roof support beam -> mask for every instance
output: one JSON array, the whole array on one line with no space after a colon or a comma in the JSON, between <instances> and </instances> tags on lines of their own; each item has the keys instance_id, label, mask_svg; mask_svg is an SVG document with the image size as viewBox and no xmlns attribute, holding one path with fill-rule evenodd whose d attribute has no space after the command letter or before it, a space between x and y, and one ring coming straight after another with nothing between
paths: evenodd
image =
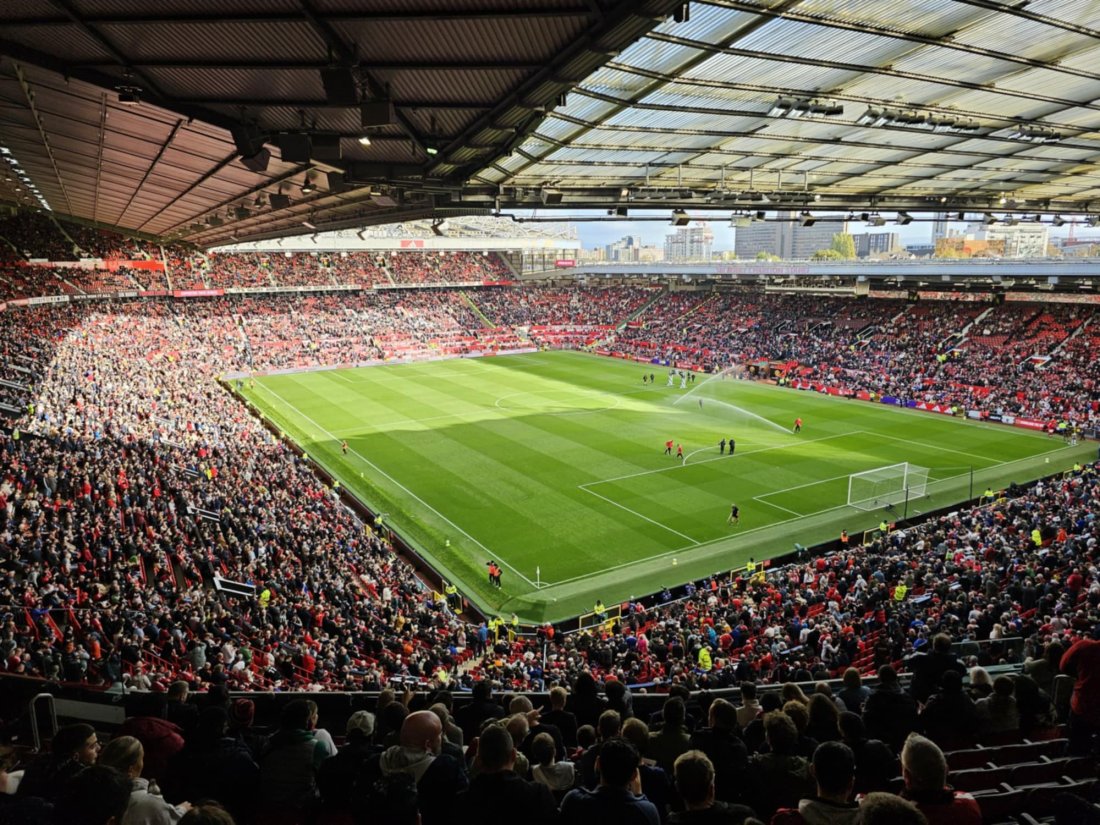
<instances>
[{"instance_id":1,"label":"roof support beam","mask_svg":"<svg viewBox=\"0 0 1100 825\"><path fill-rule=\"evenodd\" d=\"M103 158L107 122L107 92L100 92L99 130L97 148L95 190L92 217L93 221L99 221L99 206L100 184L102 178Z\"/></svg>"},{"instance_id":2,"label":"roof support beam","mask_svg":"<svg viewBox=\"0 0 1100 825\"><path fill-rule=\"evenodd\" d=\"M121 224L126 213L130 208L155 167L162 157L184 124L184 120L178 120L173 126L169 134L161 145L156 154L149 164L144 174L134 187L127 203L118 216L117 224Z\"/></svg>"},{"instance_id":3,"label":"roof support beam","mask_svg":"<svg viewBox=\"0 0 1100 825\"><path fill-rule=\"evenodd\" d=\"M45 129L34 102L34 96L26 79L22 67L16 66L15 68L17 79L25 97L28 108L36 125L43 149L49 159L61 193L65 200L68 212L74 211L71 200L67 191Z\"/></svg>"}]
</instances>

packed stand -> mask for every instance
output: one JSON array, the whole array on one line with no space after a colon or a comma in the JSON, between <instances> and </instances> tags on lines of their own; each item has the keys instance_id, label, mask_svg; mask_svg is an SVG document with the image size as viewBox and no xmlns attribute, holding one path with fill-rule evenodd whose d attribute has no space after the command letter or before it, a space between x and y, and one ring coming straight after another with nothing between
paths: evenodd
<instances>
[{"instance_id":1,"label":"packed stand","mask_svg":"<svg viewBox=\"0 0 1100 825\"><path fill-rule=\"evenodd\" d=\"M463 251L444 251L440 252L393 252L386 260L386 265L396 283L409 284L479 283L483 281L500 281L509 279L511 274L504 262L494 253L485 254Z\"/></svg>"},{"instance_id":2,"label":"packed stand","mask_svg":"<svg viewBox=\"0 0 1100 825\"><path fill-rule=\"evenodd\" d=\"M66 237L59 226L50 215L39 211L21 211L14 215L0 218L0 262L12 262L30 259L43 259L47 261L73 261L77 259L72 240Z\"/></svg>"}]
</instances>

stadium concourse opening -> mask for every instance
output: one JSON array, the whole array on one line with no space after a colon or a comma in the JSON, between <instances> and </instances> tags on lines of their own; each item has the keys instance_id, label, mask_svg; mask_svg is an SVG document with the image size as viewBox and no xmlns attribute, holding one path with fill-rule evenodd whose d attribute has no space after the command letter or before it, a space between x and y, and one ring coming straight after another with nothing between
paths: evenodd
<instances>
[{"instance_id":1,"label":"stadium concourse opening","mask_svg":"<svg viewBox=\"0 0 1100 825\"><path fill-rule=\"evenodd\" d=\"M488 823L523 817L539 822L1095 822L1100 685L1100 274L1095 159L1100 148L1100 20L1089 2L610 0L424 2L152 3L0 3L0 819L42 823Z\"/></svg>"}]
</instances>

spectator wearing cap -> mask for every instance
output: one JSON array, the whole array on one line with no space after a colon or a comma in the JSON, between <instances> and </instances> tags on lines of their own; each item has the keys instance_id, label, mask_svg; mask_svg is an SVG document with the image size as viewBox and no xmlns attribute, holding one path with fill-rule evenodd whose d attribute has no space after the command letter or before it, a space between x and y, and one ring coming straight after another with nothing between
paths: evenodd
<instances>
[{"instance_id":1,"label":"spectator wearing cap","mask_svg":"<svg viewBox=\"0 0 1100 825\"><path fill-rule=\"evenodd\" d=\"M401 773L411 776L416 784L423 825L440 825L449 821L458 793L466 789L468 781L463 765L451 756L442 752L442 725L438 716L429 711L417 711L407 715L401 725L398 744L388 748L378 756L368 758L364 763L357 785L367 787L379 778ZM363 814L360 795L355 793L353 805Z\"/></svg>"},{"instance_id":2,"label":"spectator wearing cap","mask_svg":"<svg viewBox=\"0 0 1100 825\"><path fill-rule=\"evenodd\" d=\"M714 780L715 797L722 802L739 802L744 792L745 776L748 766L748 750L740 737L737 722L737 709L725 699L717 698L708 707L708 727L695 731L690 738L690 747L706 755L713 767L715 773Z\"/></svg>"},{"instance_id":3,"label":"spectator wearing cap","mask_svg":"<svg viewBox=\"0 0 1100 825\"><path fill-rule=\"evenodd\" d=\"M79 723L60 728L54 736L48 753L39 757L27 767L18 789L19 796L31 796L51 800L56 799L66 783L86 768L95 763L100 750L100 745L94 729L91 725Z\"/></svg>"},{"instance_id":4,"label":"spectator wearing cap","mask_svg":"<svg viewBox=\"0 0 1100 825\"><path fill-rule=\"evenodd\" d=\"M869 736L880 739L896 751L900 749L909 733L917 730L919 726L917 702L902 690L899 683L897 672L891 665L882 665L878 671L879 684L868 699L864 708L863 717Z\"/></svg>"},{"instance_id":5,"label":"spectator wearing cap","mask_svg":"<svg viewBox=\"0 0 1100 825\"><path fill-rule=\"evenodd\" d=\"M144 750L140 741L130 736L119 736L112 739L103 749L99 757L98 764L115 769L130 779L131 791L129 802L122 820L123 825L172 825L178 822L191 806L187 801L174 806L166 802L153 781L142 776Z\"/></svg>"},{"instance_id":6,"label":"spectator wearing cap","mask_svg":"<svg viewBox=\"0 0 1100 825\"><path fill-rule=\"evenodd\" d=\"M257 762L264 749L267 737L253 729L255 713L255 704L252 700L244 698L236 698L231 704L228 710L229 734L246 746L253 757Z\"/></svg>"},{"instance_id":7,"label":"spectator wearing cap","mask_svg":"<svg viewBox=\"0 0 1100 825\"><path fill-rule=\"evenodd\" d=\"M636 748L622 737L613 737L603 742L596 760L596 770L599 776L599 786L594 790L578 787L565 796L561 806L562 820L570 825L607 825L612 822L621 825L659 825L660 819L657 807L642 794L639 772L640 756Z\"/></svg>"},{"instance_id":8,"label":"spectator wearing cap","mask_svg":"<svg viewBox=\"0 0 1100 825\"><path fill-rule=\"evenodd\" d=\"M511 736L505 728L498 724L490 724L480 734L476 757L477 771L468 788L457 796L453 821L461 825L480 825L487 822L507 822L519 815L534 825L547 825L558 822L557 805L549 788L544 784L528 781L517 774L514 769L517 753Z\"/></svg>"},{"instance_id":9,"label":"spectator wearing cap","mask_svg":"<svg viewBox=\"0 0 1100 825\"><path fill-rule=\"evenodd\" d=\"M381 747L372 743L375 721L375 715L365 710L358 710L350 716L346 725L346 742L334 757L324 760L318 774L318 786L326 807L330 809L343 809L351 802L351 789L366 760L381 753Z\"/></svg>"},{"instance_id":10,"label":"spectator wearing cap","mask_svg":"<svg viewBox=\"0 0 1100 825\"><path fill-rule=\"evenodd\" d=\"M934 741L941 744L965 741L977 733L979 722L977 709L974 702L963 688L962 677L957 671L949 670L942 674L940 688L931 694L919 715L919 720L924 733Z\"/></svg>"},{"instance_id":11,"label":"spectator wearing cap","mask_svg":"<svg viewBox=\"0 0 1100 825\"><path fill-rule=\"evenodd\" d=\"M165 777L166 789L173 798L198 799L217 799L237 818L243 820L250 804L256 795L259 781L259 767L246 744L229 734L227 713L222 707L206 707L201 711L198 724L183 750L174 758L171 770Z\"/></svg>"},{"instance_id":12,"label":"spectator wearing cap","mask_svg":"<svg viewBox=\"0 0 1100 825\"><path fill-rule=\"evenodd\" d=\"M970 794L958 792L946 784L947 766L944 754L934 742L917 734L911 734L905 742L901 757L904 786L902 796L915 804L931 825L982 825L982 814L977 802Z\"/></svg>"},{"instance_id":13,"label":"spectator wearing cap","mask_svg":"<svg viewBox=\"0 0 1100 825\"><path fill-rule=\"evenodd\" d=\"M1081 639L1073 644L1062 657L1060 664L1061 671L1075 677L1075 681L1070 706L1069 731L1069 750L1071 754L1085 755L1094 751L1094 739L1100 731L1100 624L1093 631L1093 639Z\"/></svg>"},{"instance_id":14,"label":"spectator wearing cap","mask_svg":"<svg viewBox=\"0 0 1100 825\"><path fill-rule=\"evenodd\" d=\"M754 816L752 809L744 805L727 803L716 799L715 766L702 751L692 749L677 758L674 768L675 784L684 809L670 814L668 822L672 825L741 825Z\"/></svg>"},{"instance_id":15,"label":"spectator wearing cap","mask_svg":"<svg viewBox=\"0 0 1100 825\"><path fill-rule=\"evenodd\" d=\"M851 801L855 780L855 758L850 748L839 742L823 742L815 751L811 767L816 786L816 796L800 800L797 809L781 809L772 817L771 825L856 825L860 820L859 806Z\"/></svg>"}]
</instances>

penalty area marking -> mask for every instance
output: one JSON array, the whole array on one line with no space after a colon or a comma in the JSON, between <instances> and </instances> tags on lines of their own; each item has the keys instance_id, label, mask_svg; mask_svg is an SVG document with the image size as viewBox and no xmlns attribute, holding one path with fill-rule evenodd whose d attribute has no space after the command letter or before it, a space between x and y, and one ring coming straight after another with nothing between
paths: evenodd
<instances>
[{"instance_id":1,"label":"penalty area marking","mask_svg":"<svg viewBox=\"0 0 1100 825\"><path fill-rule=\"evenodd\" d=\"M692 546L697 546L702 543L693 538L644 515L624 505L585 487L582 486L579 488L633 515L667 531L679 536L692 542Z\"/></svg>"},{"instance_id":2,"label":"penalty area marking","mask_svg":"<svg viewBox=\"0 0 1100 825\"><path fill-rule=\"evenodd\" d=\"M528 578L501 557L491 551L481 542L421 498L356 450L351 448L348 454L353 454L378 474L437 516L484 551L491 558L500 558L502 564L530 586L537 589L536 583ZM319 431L325 433L334 441L341 441L329 431L308 415L270 388L261 384L257 384L276 398L285 406L313 424ZM546 583L541 583L541 587L550 586Z\"/></svg>"}]
</instances>

